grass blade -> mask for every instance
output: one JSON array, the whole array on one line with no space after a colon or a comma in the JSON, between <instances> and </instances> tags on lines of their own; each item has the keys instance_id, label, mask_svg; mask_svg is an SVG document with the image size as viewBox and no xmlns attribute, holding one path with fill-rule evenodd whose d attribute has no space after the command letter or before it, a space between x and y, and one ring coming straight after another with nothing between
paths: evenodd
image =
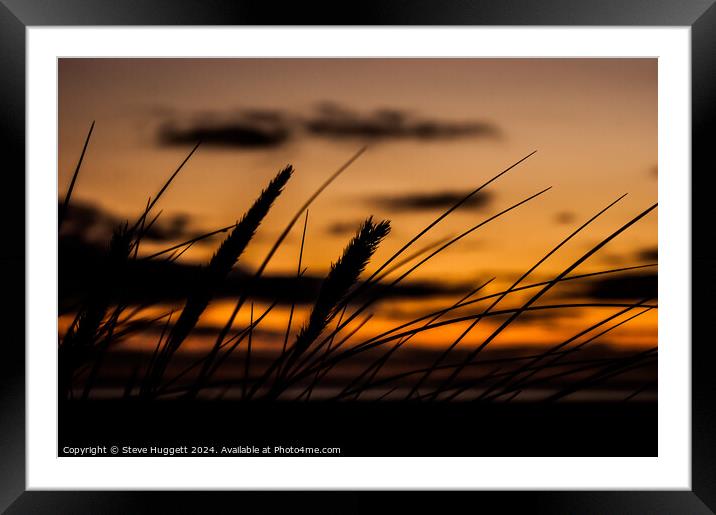
<instances>
[{"instance_id":1,"label":"grass blade","mask_svg":"<svg viewBox=\"0 0 716 515\"><path fill-rule=\"evenodd\" d=\"M93 119L85 141L77 164L74 172L64 200L61 206L58 218L58 227L61 228L66 216L68 207L70 202L77 178L79 174L84 158L92 133L96 122Z\"/></svg>"}]
</instances>

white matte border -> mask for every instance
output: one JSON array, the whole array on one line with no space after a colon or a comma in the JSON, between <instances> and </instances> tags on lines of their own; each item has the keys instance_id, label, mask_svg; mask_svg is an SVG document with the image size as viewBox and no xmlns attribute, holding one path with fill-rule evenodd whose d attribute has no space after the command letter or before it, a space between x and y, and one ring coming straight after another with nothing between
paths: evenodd
<instances>
[{"instance_id":1,"label":"white matte border","mask_svg":"<svg viewBox=\"0 0 716 515\"><path fill-rule=\"evenodd\" d=\"M691 409L690 373L691 337L690 107L690 27L650 28L538 27L335 28L179 28L63 28L29 27L27 31L27 283L26 287L27 359L27 489L264 489L268 488L375 489L690 489ZM659 458L515 458L448 457L314 458L252 457L230 458L57 458L57 421L57 291L56 247L57 241L57 57L132 57L146 57L658 57L659 129L659 262Z\"/></svg>"}]
</instances>

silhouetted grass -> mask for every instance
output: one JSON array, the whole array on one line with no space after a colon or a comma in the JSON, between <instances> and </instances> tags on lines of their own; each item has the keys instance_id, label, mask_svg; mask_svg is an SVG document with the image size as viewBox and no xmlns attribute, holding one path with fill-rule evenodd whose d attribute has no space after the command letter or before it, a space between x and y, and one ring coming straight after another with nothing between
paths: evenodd
<instances>
[{"instance_id":1,"label":"silhouetted grass","mask_svg":"<svg viewBox=\"0 0 716 515\"><path fill-rule=\"evenodd\" d=\"M242 399L309 399L338 366L355 363L365 355L369 361L347 377L331 397L335 400L370 398L374 400L447 401L465 398L481 402L511 402L528 390L564 377L572 382L544 398L553 402L618 375L653 363L654 350L618 358L579 359L575 354L607 333L656 307L648 298L635 304L618 302L566 302L538 305L534 304L557 284L654 266L649 264L569 276L573 270L614 238L656 208L656 204L630 220L550 280L523 284L530 274L623 197L608 205L553 247L505 290L474 297L495 278L486 281L448 306L405 322L361 341L351 341L374 315L365 311L385 298L385 294L428 262L479 229L549 191L548 187L491 215L456 236L440 239L409 254L411 247L438 224L489 185L533 155L528 154L477 187L435 218L361 281L361 277L377 249L390 232L390 223L367 218L325 277L308 317L291 340L296 304L291 302L286 329L267 365L254 349L255 330L279 302L274 300L257 318L251 301L248 326L234 328L237 315L250 296L251 291L298 220L305 215L296 269L296 287L305 270L303 263L309 205L364 152L363 148L329 176L293 215L243 289L209 351L165 378L177 352L197 327L200 318L254 238L255 233L294 173L291 165L280 171L236 224L211 231L143 257L138 254L142 240L161 215L152 211L198 147L198 143L148 202L135 222L118 227L110 242L107 263L59 344L60 396L68 397L83 378L82 396L87 398L95 387L110 346L161 322L161 334L145 363L135 364L120 395L149 398L211 396L218 387L218 399L236 388ZM229 233L190 287L178 317L173 309L150 319L141 318L141 312L152 305L129 306L122 299L122 281L130 260L179 259L193 244L220 233ZM543 352L506 358L481 358L481 352L524 313L599 307L620 310ZM430 363L396 373L383 372L399 350L418 334L469 321L469 326ZM491 334L475 347L464 352L458 363L446 363L459 344L482 319L507 317ZM223 379L215 379L216 372L245 340L241 371ZM93 128L93 123L60 211L59 225L64 220ZM507 296L535 289L539 289L518 307L495 309ZM490 304L466 315L447 316L488 300ZM476 377L462 378L465 369L480 371ZM617 321L636 308L640 312Z\"/></svg>"},{"instance_id":2,"label":"silhouetted grass","mask_svg":"<svg viewBox=\"0 0 716 515\"><path fill-rule=\"evenodd\" d=\"M390 225L388 221L382 221L374 223L371 216L362 224L355 236L344 250L342 256L333 264L321 287L318 298L312 310L308 321L299 332L297 338L287 355L286 363L282 368L282 372L274 387L274 392L280 387L281 379L292 372L291 367L296 361L316 340L339 311L341 302L355 284L381 242L390 233Z\"/></svg>"},{"instance_id":3,"label":"silhouetted grass","mask_svg":"<svg viewBox=\"0 0 716 515\"><path fill-rule=\"evenodd\" d=\"M625 197L627 195L623 195L603 209L589 219L555 246L540 259L529 269L524 273L506 290L492 302L485 312L488 313L494 308L515 288L536 269L582 231ZM454 348L469 334L483 318L476 318L453 342L439 357L435 363L436 366L443 362ZM410 398L417 390L430 376L431 372L427 372L423 378L418 382L406 398ZM437 397L437 390L433 396Z\"/></svg>"},{"instance_id":4,"label":"silhouetted grass","mask_svg":"<svg viewBox=\"0 0 716 515\"><path fill-rule=\"evenodd\" d=\"M108 337L103 340L99 337L100 328L110 307L110 294L117 289L124 276L126 263L131 251L133 233L126 224L116 229L111 239L107 266L102 278L97 278L95 285L66 334L58 349L59 373L59 395L63 398L70 394L74 374L79 366L98 353L97 361L88 378L90 386L96 376L100 358L106 349L115 324L110 324L107 329ZM115 315L109 322L114 322L119 315L119 310L115 310Z\"/></svg>"},{"instance_id":5,"label":"silhouetted grass","mask_svg":"<svg viewBox=\"0 0 716 515\"><path fill-rule=\"evenodd\" d=\"M642 311L633 315L590 337L578 344L559 354L540 367L535 367L535 364L572 343L581 337L593 331L597 328L636 308L643 306L646 302L653 299L645 299L634 305L626 308L587 328L576 335L551 348L545 353L513 371L501 382L489 388L482 393L480 398L486 398L494 391L501 387L500 393L495 394L495 398L521 387L543 367L549 367L554 365L563 358L577 351L611 331L655 308L647 307ZM516 377L532 368L524 377L509 385Z\"/></svg>"},{"instance_id":6,"label":"silhouetted grass","mask_svg":"<svg viewBox=\"0 0 716 515\"><path fill-rule=\"evenodd\" d=\"M280 194L293 173L293 168L289 165L278 173L226 238L211 259L207 267L202 270L201 276L190 293L181 314L170 335L151 372L153 385L159 383L170 358L179 348L196 324L217 290L221 285L254 236L259 226ZM204 365L198 384L208 372L208 365ZM211 361L210 357L207 364Z\"/></svg>"},{"instance_id":7,"label":"silhouetted grass","mask_svg":"<svg viewBox=\"0 0 716 515\"><path fill-rule=\"evenodd\" d=\"M509 212L549 191L550 187L545 189L522 200L503 210L479 223L443 244L388 284L388 288L394 287L431 259L444 251L449 247L466 237L480 228L497 219ZM349 317L342 325L344 327L357 316L370 306L379 300L382 297L374 294ZM321 341L318 345L314 346L313 351L304 360L302 365L306 366L308 362L326 343L331 336L330 335ZM340 327L336 330L340 331Z\"/></svg>"},{"instance_id":8,"label":"silhouetted grass","mask_svg":"<svg viewBox=\"0 0 716 515\"><path fill-rule=\"evenodd\" d=\"M564 270L527 301L504 322L474 350L466 357L464 363L468 363L472 360L518 317L541 297L557 284L559 280L567 275L612 240L657 207L657 204L654 204L615 231L592 248ZM450 384L461 372L462 368L458 367L436 392L436 396L441 389Z\"/></svg>"},{"instance_id":9,"label":"silhouetted grass","mask_svg":"<svg viewBox=\"0 0 716 515\"><path fill-rule=\"evenodd\" d=\"M442 213L414 236L397 251L376 269L360 287L349 297L344 301L347 302L353 297L372 285L381 277L382 272L405 252L416 242L452 213L458 209L485 188L492 183L528 159L538 151L535 150L512 164L470 192ZM357 316L373 302L369 300L364 306L357 310L344 321L335 331L337 333L350 323ZM432 257L479 227L474 227L462 235L441 246L440 249L421 262L419 266ZM321 344L322 345L333 335L328 335ZM400 282L402 278L394 283Z\"/></svg>"},{"instance_id":10,"label":"silhouetted grass","mask_svg":"<svg viewBox=\"0 0 716 515\"><path fill-rule=\"evenodd\" d=\"M287 350L288 342L290 336L295 308L296 305L295 300L292 300L282 347L281 353L279 356L279 363L281 363ZM303 254L305 243L306 233L308 222L308 217L309 213L307 209L306 212L302 234L296 274L296 279L298 280L302 273L302 268ZM280 364L276 372L280 377L281 369Z\"/></svg>"}]
</instances>

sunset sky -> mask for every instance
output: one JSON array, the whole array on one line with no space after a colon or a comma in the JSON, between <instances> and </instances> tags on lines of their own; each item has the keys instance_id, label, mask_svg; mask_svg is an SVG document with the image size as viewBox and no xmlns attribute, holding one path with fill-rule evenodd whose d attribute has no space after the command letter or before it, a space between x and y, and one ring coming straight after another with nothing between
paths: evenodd
<instances>
[{"instance_id":1,"label":"sunset sky","mask_svg":"<svg viewBox=\"0 0 716 515\"><path fill-rule=\"evenodd\" d=\"M271 178L289 162L297 170L238 265L254 271L293 213L323 181L365 144L368 150L311 205L303 261L311 276L322 277L366 216L391 220L393 231L376 254L370 272L457 199L535 149L537 153L489 186L478 200L452 214L416 244L415 249L458 233L550 185L552 190L483 227L418 269L410 280L456 287L448 294L422 298L389 300L376 307L371 333L399 323L407 317L453 303L464 290L495 276L486 293L500 291L577 227L621 195L629 195L532 274L524 283L548 280L617 228L657 201L657 61L653 59L59 59L59 142L58 199L64 196L92 120L97 121L74 194L74 202L111 220L134 219L202 135L203 143L159 203L164 237L142 246L145 254L237 221ZM655 210L577 269L575 274L656 262L657 214ZM616 310L592 309L517 325L499 341L512 344L555 343ZM631 346L655 346L657 333L655 310L609 335L609 342ZM298 223L271 263L266 274L295 274L302 225ZM193 246L180 258L181 263L206 263L221 239ZM222 326L233 300L217 299L202 321L208 326ZM417 343L439 345L460 333L462 325L423 335ZM280 305L266 322L267 329L284 328L288 306ZM556 289L544 302L555 302L580 295L574 289ZM466 342L476 342L496 325L486 321ZM524 298L516 294L503 302L507 307ZM237 324L248 322L248 309L242 310ZM299 306L299 321L311 307ZM101 232L84 235L89 239L107 236ZM256 299L258 311L266 302Z\"/></svg>"}]
</instances>

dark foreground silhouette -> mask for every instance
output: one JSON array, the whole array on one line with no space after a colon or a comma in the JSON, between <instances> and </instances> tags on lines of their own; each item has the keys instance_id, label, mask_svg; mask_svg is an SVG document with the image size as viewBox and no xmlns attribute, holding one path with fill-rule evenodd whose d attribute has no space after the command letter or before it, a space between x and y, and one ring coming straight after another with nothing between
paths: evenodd
<instances>
[{"instance_id":1,"label":"dark foreground silhouette","mask_svg":"<svg viewBox=\"0 0 716 515\"><path fill-rule=\"evenodd\" d=\"M128 456L121 449L126 446L147 447L145 455L160 455L169 452L150 448L184 447L174 455L235 456L307 456L299 453L274 449L339 447L341 452L331 456L657 456L657 406L656 402L518 403L483 405L473 403L347 402L302 402L180 401L149 402L132 400L61 401L59 413L59 456L71 456L70 447L106 446L105 456L111 456L110 447L117 446L120 450L118 456ZM270 455L260 452L265 446L271 449ZM230 453L222 453L222 447L234 448Z\"/></svg>"}]
</instances>

